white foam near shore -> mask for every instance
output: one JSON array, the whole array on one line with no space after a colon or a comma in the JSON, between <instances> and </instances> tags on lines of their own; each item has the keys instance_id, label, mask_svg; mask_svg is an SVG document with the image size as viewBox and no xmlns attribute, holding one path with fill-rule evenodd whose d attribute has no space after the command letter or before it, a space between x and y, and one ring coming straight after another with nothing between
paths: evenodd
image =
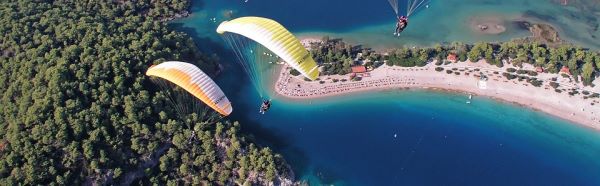
<instances>
[{"instance_id":1,"label":"white foam near shore","mask_svg":"<svg viewBox=\"0 0 600 186\"><path fill-rule=\"evenodd\" d=\"M383 90L407 88L428 88L449 90L469 92L478 95L486 96L518 104L542 111L600 131L600 99L584 99L582 94L570 95L565 91L560 93L556 92L549 84L551 78L557 78L562 88L570 89L576 87L583 88L592 92L599 92L591 87L583 87L577 83L571 82L557 74L549 74L545 73L539 74L536 78L545 81L541 87L535 87L526 81L508 80L501 73L505 72L507 67L499 68L483 62L474 63L470 62L460 62L442 66L444 70L440 72L435 70L436 66L432 63L422 67L392 67L384 65L363 75L362 80L358 81L350 81L348 76L335 75L327 76L321 76L319 81L307 82L300 76L291 76L287 68L283 68L275 84L275 93L290 99L308 99L346 94L354 92ZM476 76L482 73L488 77L487 81L483 80ZM450 75L445 71L455 69ZM460 75L454 73L459 71ZM334 83L334 79L339 80ZM345 82L341 81L346 78Z\"/></svg>"}]
</instances>

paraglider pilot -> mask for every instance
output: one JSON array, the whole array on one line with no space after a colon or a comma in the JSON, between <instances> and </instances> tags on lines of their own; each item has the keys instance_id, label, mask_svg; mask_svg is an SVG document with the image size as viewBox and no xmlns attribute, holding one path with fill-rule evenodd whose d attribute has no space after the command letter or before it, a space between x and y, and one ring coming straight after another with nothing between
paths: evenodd
<instances>
[{"instance_id":1,"label":"paraglider pilot","mask_svg":"<svg viewBox=\"0 0 600 186\"><path fill-rule=\"evenodd\" d=\"M271 100L265 100L267 99L263 100L261 107L259 112L262 114L266 114L264 113L269 110L271 106Z\"/></svg>"},{"instance_id":2,"label":"paraglider pilot","mask_svg":"<svg viewBox=\"0 0 600 186\"><path fill-rule=\"evenodd\" d=\"M397 17L398 21L397 20L396 28L394 34L395 35L400 36L400 33L407 27L408 23L408 18L405 16L400 16L402 17Z\"/></svg>"}]
</instances>

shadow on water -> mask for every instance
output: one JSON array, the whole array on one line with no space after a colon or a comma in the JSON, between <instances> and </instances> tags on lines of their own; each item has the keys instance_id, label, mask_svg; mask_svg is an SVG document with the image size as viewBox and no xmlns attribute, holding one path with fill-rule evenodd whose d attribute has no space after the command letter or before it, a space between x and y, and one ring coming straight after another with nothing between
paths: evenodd
<instances>
[{"instance_id":1,"label":"shadow on water","mask_svg":"<svg viewBox=\"0 0 600 186\"><path fill-rule=\"evenodd\" d=\"M523 17L527 17L536 18L545 21L549 21L556 22L557 20L557 18L553 16L539 13L535 11L531 10L528 10L523 13Z\"/></svg>"},{"instance_id":2,"label":"shadow on water","mask_svg":"<svg viewBox=\"0 0 600 186\"><path fill-rule=\"evenodd\" d=\"M195 0L191 1L191 3L192 11L196 10L200 10L204 8L205 5L204 0Z\"/></svg>"},{"instance_id":3,"label":"shadow on water","mask_svg":"<svg viewBox=\"0 0 600 186\"><path fill-rule=\"evenodd\" d=\"M214 39L206 37L199 37L200 34L199 34L195 28L185 26L183 23L169 23L169 27L175 30L186 33L188 35L193 39L197 46L203 53L210 54L216 54L220 57L233 55L234 54L230 53L228 49L221 43L214 41Z\"/></svg>"},{"instance_id":4,"label":"shadow on water","mask_svg":"<svg viewBox=\"0 0 600 186\"><path fill-rule=\"evenodd\" d=\"M318 178L320 183L328 185L333 184L341 180L333 171L322 166L310 167L310 160L307 154L301 149L294 146L292 142L279 131L274 129L265 128L257 122L253 122L248 118L237 116L235 120L243 121L242 132L250 135L250 140L256 142L262 146L268 146L275 152L283 154L286 161L291 167L295 174L297 179L310 172ZM255 112L247 107L238 108L239 113Z\"/></svg>"},{"instance_id":5,"label":"shadow on water","mask_svg":"<svg viewBox=\"0 0 600 186\"><path fill-rule=\"evenodd\" d=\"M300 175L307 171L309 162L310 162L308 157L305 152L298 148L292 145L291 141L276 130L266 128L257 122L253 122L246 118L242 117L238 117L234 119L242 122L242 129L241 131L245 134L249 135L251 141L253 141L263 146L270 147L273 151L284 155L285 160L291 165L292 169L296 175ZM239 113L244 113L249 112L248 109L238 109Z\"/></svg>"},{"instance_id":6,"label":"shadow on water","mask_svg":"<svg viewBox=\"0 0 600 186\"><path fill-rule=\"evenodd\" d=\"M252 83L245 76L244 72L235 61L234 54L222 43L218 42L211 38L205 37L200 37L196 29L184 26L182 23L172 23L168 25L174 29L186 33L191 37L202 52L210 55L215 54L220 57L219 62L222 66L222 72L217 79L218 83L233 103L237 103L234 111L228 120L239 121L242 125L241 132L249 136L251 141L255 142L261 146L265 146L270 147L275 153L283 154L285 159L291 166L296 175L302 175L307 172L309 161L308 156L299 148L292 146L290 141L278 131L264 127L260 123L252 121L252 118L249 118L248 112L255 112L253 105L249 103L255 99L250 98L245 94L240 94L244 91L244 86L240 86L240 84L250 85ZM329 178L332 176L326 176Z\"/></svg>"},{"instance_id":7,"label":"shadow on water","mask_svg":"<svg viewBox=\"0 0 600 186\"><path fill-rule=\"evenodd\" d=\"M315 167L313 171L315 176L317 176L319 180L319 182L323 185L333 185L343 180L339 179L338 180L339 176L337 176L335 172L326 167L320 166L317 167Z\"/></svg>"}]
</instances>

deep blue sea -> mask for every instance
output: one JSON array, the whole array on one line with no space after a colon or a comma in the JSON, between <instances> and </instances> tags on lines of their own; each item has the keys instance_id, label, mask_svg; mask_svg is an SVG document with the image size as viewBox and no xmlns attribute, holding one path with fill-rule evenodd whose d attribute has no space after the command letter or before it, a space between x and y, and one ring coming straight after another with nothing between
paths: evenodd
<instances>
[{"instance_id":1,"label":"deep blue sea","mask_svg":"<svg viewBox=\"0 0 600 186\"><path fill-rule=\"evenodd\" d=\"M511 19L526 12L540 20L545 15L553 15L547 21L555 24L564 35L587 46L599 45L598 41L586 39L577 40L577 30L587 28L567 26L561 28L562 24L583 25L564 18L571 10L567 7L564 14L557 14L564 8L545 0L433 0L429 8L415 14L405 38L392 38L389 29L393 29L394 14L386 0L248 0L209 0L194 1L193 16L173 22L173 26L192 35L204 52L219 54L224 68L217 81L234 104L234 112L230 119L240 121L245 131L254 135L255 140L283 155L294 169L297 179L306 181L313 185L327 184L344 185L600 185L600 133L533 110L483 97L475 97L470 104L465 104L467 94L416 90L394 90L356 94L339 97L296 101L275 98L271 111L264 115L258 114L259 98L226 46L214 31L218 22L233 17L252 15L276 19L296 34L326 34L375 47L403 46L408 44L421 45L452 41L472 42L477 41L501 41L526 35L526 31L511 28L504 34L497 36L481 36L450 26L447 20L456 20L459 26L471 16L496 16ZM217 23L211 22L210 18L217 18Z\"/></svg>"}]
</instances>

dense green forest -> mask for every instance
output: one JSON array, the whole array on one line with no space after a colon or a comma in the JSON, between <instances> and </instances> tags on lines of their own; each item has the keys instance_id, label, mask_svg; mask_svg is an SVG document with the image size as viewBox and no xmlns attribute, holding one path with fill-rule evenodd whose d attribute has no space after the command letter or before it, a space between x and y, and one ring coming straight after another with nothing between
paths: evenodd
<instances>
[{"instance_id":1,"label":"dense green forest","mask_svg":"<svg viewBox=\"0 0 600 186\"><path fill-rule=\"evenodd\" d=\"M148 66L167 60L176 60L192 62L208 73L216 71L216 57L201 53L191 38L185 34L171 30L161 21L187 9L191 0L149 1L73 1L59 0L51 1L16 0L2 2L0 8L0 45L0 185L77 185L94 183L109 184L127 184L131 183L167 185L190 184L263 184L290 176L290 172L282 158L267 148L257 147L239 133L240 124L226 121L216 124L202 122L202 116L193 114L181 118L173 112L164 95L144 74Z\"/></svg>"},{"instance_id":2,"label":"dense green forest","mask_svg":"<svg viewBox=\"0 0 600 186\"><path fill-rule=\"evenodd\" d=\"M360 65L358 61L368 61L363 65L369 66L378 65L373 62L381 59L381 55L368 48L363 48L361 45L355 46L346 43L341 39L331 39L327 36L322 38L322 42L312 43L311 44L309 49L314 59L321 67L321 75L329 75L338 74L343 75L351 72L351 66ZM299 74L299 73L292 71L292 74Z\"/></svg>"},{"instance_id":3,"label":"dense green forest","mask_svg":"<svg viewBox=\"0 0 600 186\"><path fill-rule=\"evenodd\" d=\"M600 70L600 53L594 51L571 45L565 44L553 47L544 44L533 42L523 42L519 40L499 43L491 43L479 42L474 44L454 43L443 45L437 45L433 47L423 47L401 48L392 50L385 53L380 53L357 46L353 46L345 43L340 39L331 39L324 37L321 43L315 43L311 44L310 50L316 60L323 68L322 75L327 75L338 74L343 75L349 73L351 66L360 65L376 67L383 61L389 66L400 66L404 67L425 66L428 62L437 61L438 66L443 64L449 54L455 54L458 61L464 62L468 60L476 62L483 59L489 64L501 67L509 63L515 67L521 67L525 63L531 64L537 67L543 67L547 73L558 73L562 67L567 67L573 77L581 77L585 85L591 85L591 82L597 77ZM361 56L357 58L359 52Z\"/></svg>"}]
</instances>

